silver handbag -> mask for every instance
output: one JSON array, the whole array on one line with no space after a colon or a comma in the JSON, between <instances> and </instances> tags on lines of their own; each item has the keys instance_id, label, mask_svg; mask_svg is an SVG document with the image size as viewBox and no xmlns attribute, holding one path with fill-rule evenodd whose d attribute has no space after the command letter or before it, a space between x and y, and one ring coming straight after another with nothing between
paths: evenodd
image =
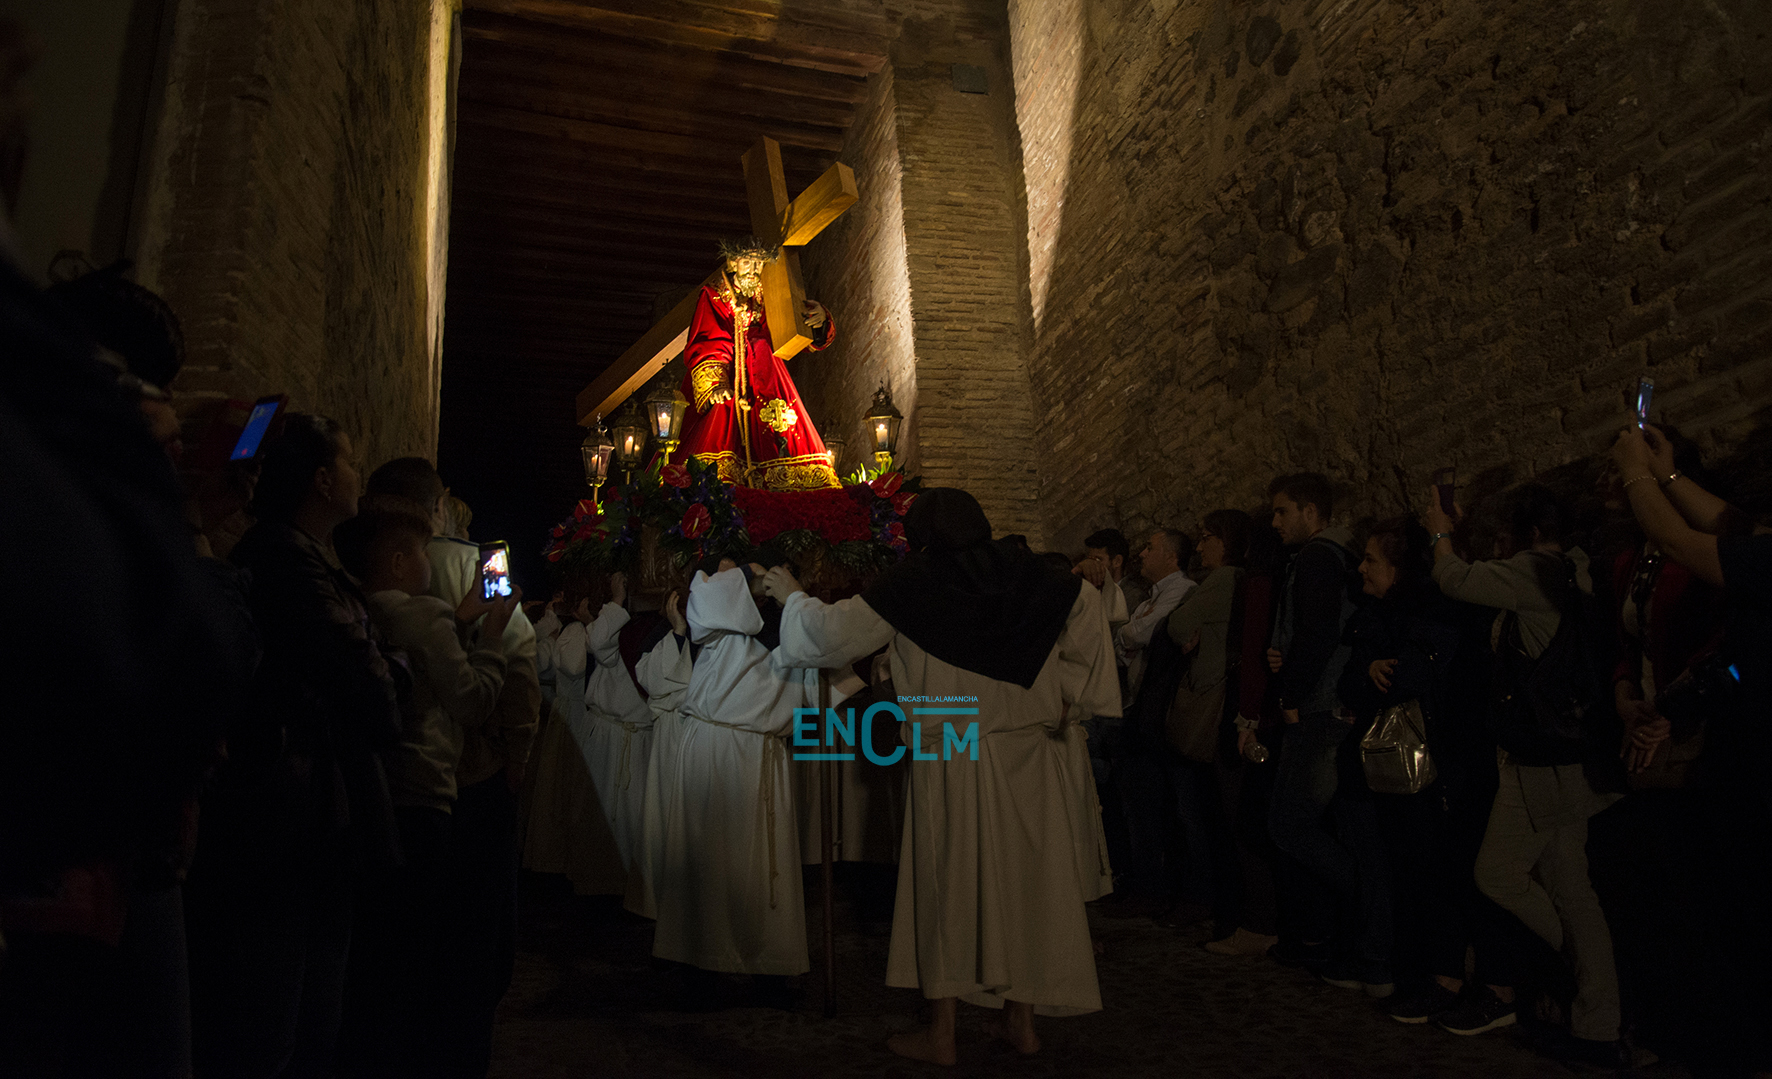
<instances>
[{"instance_id":1,"label":"silver handbag","mask_svg":"<svg viewBox=\"0 0 1772 1079\"><path fill-rule=\"evenodd\" d=\"M1369 788L1374 792L1393 794L1412 794L1420 792L1436 778L1437 772L1425 741L1425 719L1418 700L1383 709L1360 743L1363 767Z\"/></svg>"}]
</instances>

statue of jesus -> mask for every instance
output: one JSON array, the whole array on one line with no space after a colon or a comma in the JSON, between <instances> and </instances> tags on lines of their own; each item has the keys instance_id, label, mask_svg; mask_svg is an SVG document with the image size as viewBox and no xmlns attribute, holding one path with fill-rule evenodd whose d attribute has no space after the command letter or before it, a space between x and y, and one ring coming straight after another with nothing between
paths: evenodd
<instances>
[{"instance_id":1,"label":"statue of jesus","mask_svg":"<svg viewBox=\"0 0 1772 1079\"><path fill-rule=\"evenodd\" d=\"M718 285L703 285L692 318L684 356L687 372L681 391L690 403L679 459L693 457L716 466L722 481L778 491L840 487L823 443L782 360L775 356L763 308L762 283L764 265L779 256L779 250L749 239L736 243L721 243L724 268ZM835 336L834 322L823 305L807 300L804 319L816 333L811 349L826 348Z\"/></svg>"}]
</instances>

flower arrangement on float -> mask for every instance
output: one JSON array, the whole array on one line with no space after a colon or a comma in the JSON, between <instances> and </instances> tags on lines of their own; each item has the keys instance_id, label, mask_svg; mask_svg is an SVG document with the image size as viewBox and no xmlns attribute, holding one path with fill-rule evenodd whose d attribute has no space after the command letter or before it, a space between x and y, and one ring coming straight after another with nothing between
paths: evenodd
<instances>
[{"instance_id":1,"label":"flower arrangement on float","mask_svg":"<svg viewBox=\"0 0 1772 1079\"><path fill-rule=\"evenodd\" d=\"M692 459L667 465L657 463L625 485L607 485L602 500L582 499L569 517L553 528L543 554L564 573L632 572L650 559L663 555L680 568L708 555L742 555L758 544L772 542L801 564L823 564L864 576L897 562L908 551L903 520L917 496L922 482L896 471L854 473L842 488L779 492L729 485L719 480L715 466Z\"/></svg>"}]
</instances>

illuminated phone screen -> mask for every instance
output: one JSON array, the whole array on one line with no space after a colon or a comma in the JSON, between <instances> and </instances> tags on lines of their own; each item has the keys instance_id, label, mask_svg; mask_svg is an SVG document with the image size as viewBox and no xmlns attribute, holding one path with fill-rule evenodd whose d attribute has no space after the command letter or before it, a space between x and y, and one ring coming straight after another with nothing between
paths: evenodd
<instances>
[{"instance_id":1,"label":"illuminated phone screen","mask_svg":"<svg viewBox=\"0 0 1772 1079\"><path fill-rule=\"evenodd\" d=\"M1637 421L1640 427L1646 425L1654 390L1654 383L1652 379L1645 377L1640 379L1637 394L1636 409Z\"/></svg>"},{"instance_id":2,"label":"illuminated phone screen","mask_svg":"<svg viewBox=\"0 0 1772 1079\"><path fill-rule=\"evenodd\" d=\"M501 545L485 549L482 554L481 575L483 599L490 600L503 597L509 597L512 593L508 562L508 548Z\"/></svg>"},{"instance_id":3,"label":"illuminated phone screen","mask_svg":"<svg viewBox=\"0 0 1772 1079\"><path fill-rule=\"evenodd\" d=\"M255 405L230 457L231 460L244 460L255 456L264 437L281 404L279 401L266 401Z\"/></svg>"}]
</instances>

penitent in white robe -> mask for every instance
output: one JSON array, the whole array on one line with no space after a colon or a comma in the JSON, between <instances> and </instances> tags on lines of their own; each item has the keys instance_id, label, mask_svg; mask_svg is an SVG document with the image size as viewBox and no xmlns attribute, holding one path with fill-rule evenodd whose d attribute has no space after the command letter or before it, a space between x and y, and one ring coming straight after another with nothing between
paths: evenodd
<instances>
[{"instance_id":1,"label":"penitent in white robe","mask_svg":"<svg viewBox=\"0 0 1772 1079\"><path fill-rule=\"evenodd\" d=\"M550 648L555 684L555 706L542 730L530 766L532 776L523 847L523 866L534 871L566 875L579 895L621 894L624 870L619 851L586 762L590 727L585 708L585 687L588 656L586 627L574 619L562 628Z\"/></svg>"},{"instance_id":2,"label":"penitent in white robe","mask_svg":"<svg viewBox=\"0 0 1772 1079\"><path fill-rule=\"evenodd\" d=\"M671 633L640 658L635 673L654 718L652 749L648 759L642 806L642 823L639 843L630 870L624 905L629 911L648 918L657 918L655 883L661 862L664 842L664 808L662 775L674 774L683 728L681 709L688 690L692 672L692 652L687 640Z\"/></svg>"},{"instance_id":3,"label":"penitent in white robe","mask_svg":"<svg viewBox=\"0 0 1772 1079\"><path fill-rule=\"evenodd\" d=\"M785 670L754 636L764 627L742 569L732 569L711 576L699 572L691 585L687 614L693 640L701 645L682 709L682 731L673 765L660 771L663 842L654 887L657 917L653 955L718 972L791 975L809 971L796 819L785 736L790 733L795 709L816 700L818 670Z\"/></svg>"},{"instance_id":4,"label":"penitent in white robe","mask_svg":"<svg viewBox=\"0 0 1772 1079\"><path fill-rule=\"evenodd\" d=\"M613 894L625 894L626 880L639 845L647 767L653 739L653 715L620 655L620 632L630 621L629 612L614 602L604 604L589 628L586 645L590 663L584 691L583 727L578 739L610 833L614 838L620 869L614 881Z\"/></svg>"},{"instance_id":5,"label":"penitent in white robe","mask_svg":"<svg viewBox=\"0 0 1772 1079\"><path fill-rule=\"evenodd\" d=\"M1096 589L1084 586L1032 688L988 678L939 660L896 631L859 597L828 605L799 592L785 604L779 662L799 666L838 666L887 645L896 691L902 697L975 697L978 715L949 717L960 731L975 718L980 728L978 760L955 752L950 760L913 760L886 984L920 988L927 999L957 997L996 1008L1008 1000L1034 1004L1040 1014L1063 1015L1098 1010L1101 1004L1085 907L1084 868L1098 859L1099 827L1079 823L1077 788L1094 783L1085 763L1078 766L1065 719L1075 706L1081 714L1117 714L1119 707L1118 679ZM940 756L944 745L940 716L925 716L920 749Z\"/></svg>"}]
</instances>

